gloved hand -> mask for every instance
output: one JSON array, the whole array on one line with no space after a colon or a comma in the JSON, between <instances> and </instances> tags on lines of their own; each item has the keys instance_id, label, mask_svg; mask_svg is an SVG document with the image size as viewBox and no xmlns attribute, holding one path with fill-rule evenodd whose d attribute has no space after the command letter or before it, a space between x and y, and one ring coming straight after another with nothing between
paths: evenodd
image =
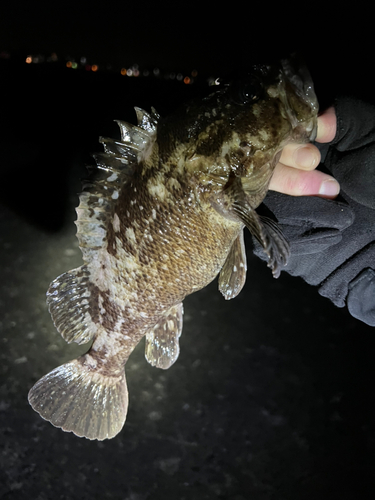
<instances>
[{"instance_id":1,"label":"gloved hand","mask_svg":"<svg viewBox=\"0 0 375 500\"><path fill-rule=\"evenodd\" d=\"M319 286L319 293L328 298L338 307L347 306L353 316L371 326L375 326L375 109L372 105L350 98L339 98L334 104L337 118L337 132L333 142L326 144L315 143L322 155L321 171L326 169L335 176L341 185L341 197L335 200L312 197L293 197L270 191L264 201L265 206L274 214L291 246L291 257L284 270L294 276L300 276L310 284ZM260 249L255 243L255 253L262 258Z\"/></svg>"}]
</instances>

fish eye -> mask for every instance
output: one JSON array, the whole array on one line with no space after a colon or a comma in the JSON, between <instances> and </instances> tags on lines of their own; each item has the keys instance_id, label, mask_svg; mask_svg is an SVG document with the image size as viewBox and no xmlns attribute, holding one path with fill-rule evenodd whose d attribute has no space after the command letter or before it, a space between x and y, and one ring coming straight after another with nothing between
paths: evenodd
<instances>
[{"instance_id":1,"label":"fish eye","mask_svg":"<svg viewBox=\"0 0 375 500\"><path fill-rule=\"evenodd\" d=\"M245 80L240 81L235 85L233 99L236 103L242 105L252 103L254 103L260 99L262 92L262 86L259 80L254 78L250 78Z\"/></svg>"}]
</instances>

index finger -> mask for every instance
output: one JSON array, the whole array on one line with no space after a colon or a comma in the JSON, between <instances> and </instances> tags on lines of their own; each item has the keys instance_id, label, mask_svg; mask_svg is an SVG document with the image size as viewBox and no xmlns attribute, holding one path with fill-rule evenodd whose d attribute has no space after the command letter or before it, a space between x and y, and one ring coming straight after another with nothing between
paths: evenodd
<instances>
[{"instance_id":1,"label":"index finger","mask_svg":"<svg viewBox=\"0 0 375 500\"><path fill-rule=\"evenodd\" d=\"M318 124L316 141L322 143L326 143L330 142L334 139L336 135L337 125L336 112L333 106L325 110L323 114L318 117Z\"/></svg>"}]
</instances>

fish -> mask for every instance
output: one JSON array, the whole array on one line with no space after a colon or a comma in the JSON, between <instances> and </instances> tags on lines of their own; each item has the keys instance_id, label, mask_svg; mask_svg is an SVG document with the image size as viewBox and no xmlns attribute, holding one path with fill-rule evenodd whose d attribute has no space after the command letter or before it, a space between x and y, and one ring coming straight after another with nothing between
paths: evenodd
<instances>
[{"instance_id":1,"label":"fish","mask_svg":"<svg viewBox=\"0 0 375 500\"><path fill-rule=\"evenodd\" d=\"M111 439L120 432L125 422L128 404L125 364L140 340L145 336L145 358L152 366L166 370L175 363L180 353L179 341L183 324L183 301L185 297L205 287L218 276L218 288L226 300L235 298L244 286L247 272L244 232L246 227L262 247L274 277L278 277L289 256L289 245L275 221L257 214L256 210L266 195L270 180L283 148L289 142L304 143L314 140L316 134L318 105L309 71L291 57L274 64L255 64L241 74L224 78L216 85L210 87L205 95L188 102L166 117L161 117L153 107L150 112L136 107L137 125L117 120L122 139L100 138L105 151L95 154L94 175L84 184L77 210L77 235L84 265L64 273L52 281L47 292L47 304L55 326L67 343L92 344L87 353L56 368L36 382L27 397L33 409L55 426L91 440Z\"/></svg>"}]
</instances>

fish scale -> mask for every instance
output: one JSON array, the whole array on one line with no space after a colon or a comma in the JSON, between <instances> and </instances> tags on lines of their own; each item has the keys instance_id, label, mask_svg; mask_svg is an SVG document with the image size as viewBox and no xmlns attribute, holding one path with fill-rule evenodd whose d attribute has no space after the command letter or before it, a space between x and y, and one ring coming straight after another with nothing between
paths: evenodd
<instances>
[{"instance_id":1,"label":"fish scale","mask_svg":"<svg viewBox=\"0 0 375 500\"><path fill-rule=\"evenodd\" d=\"M145 336L145 357L152 366L169 369L178 360L180 339L183 323L183 301L186 296L206 286L219 274L219 289L227 301L237 296L244 285L246 277L246 256L242 229L246 226L262 246L274 276L278 276L289 255L289 246L275 222L257 214L256 209L267 193L268 185L282 149L288 142L308 142L315 134L318 106L308 72L295 61L282 61L277 66L255 66L240 78L228 80L210 90L209 95L183 106L169 117L161 118L153 108L150 114L136 107L138 126L117 120L121 133L121 141L100 137L105 152L94 154L96 165L93 178L85 182L77 212L77 236L85 264L56 278L47 290L47 303L56 328L67 342L85 343L94 340L86 354L57 368L37 381L29 393L29 402L40 415L54 425L82 437L101 440L114 437L124 426L128 405L128 394L124 367L135 346Z\"/></svg>"}]
</instances>

